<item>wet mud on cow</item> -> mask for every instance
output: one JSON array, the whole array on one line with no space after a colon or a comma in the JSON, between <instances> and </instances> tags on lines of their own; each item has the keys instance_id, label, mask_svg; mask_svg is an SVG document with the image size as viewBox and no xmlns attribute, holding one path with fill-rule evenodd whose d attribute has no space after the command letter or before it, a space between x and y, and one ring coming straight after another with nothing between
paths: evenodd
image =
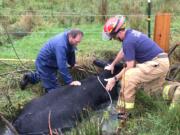
<instances>
[{"instance_id":1,"label":"wet mud on cow","mask_svg":"<svg viewBox=\"0 0 180 135\"><path fill-rule=\"evenodd\" d=\"M82 85L80 86L68 86L62 87L36 99L34 99L25 106L21 113L14 122L13 124L16 129L20 134L25 135L36 135L45 134L49 132L49 125L52 130L57 129L62 132L70 129L76 126L77 121L80 121L82 114L86 112L85 110L89 107L92 110L96 110L98 106L99 106L108 101L109 101L109 97L107 92L102 85L106 85L106 82L103 80L106 78L112 77L112 74L106 70L99 74L99 78L102 84L99 81L97 76L93 75L81 81ZM114 74L118 73L123 67L122 63L115 66ZM117 90L114 89L110 93L112 99L117 98L118 94ZM97 60L93 62L99 66L103 68L107 63Z\"/></svg>"}]
</instances>

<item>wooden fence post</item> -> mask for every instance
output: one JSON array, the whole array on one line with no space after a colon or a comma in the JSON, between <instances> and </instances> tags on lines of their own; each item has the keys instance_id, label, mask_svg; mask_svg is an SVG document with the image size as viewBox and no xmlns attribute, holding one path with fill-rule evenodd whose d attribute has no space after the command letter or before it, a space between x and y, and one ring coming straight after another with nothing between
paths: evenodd
<instances>
[{"instance_id":1,"label":"wooden fence post","mask_svg":"<svg viewBox=\"0 0 180 135\"><path fill-rule=\"evenodd\" d=\"M170 28L171 14L169 13L157 13L157 14L155 18L154 36L154 41L163 49L164 49L165 52L168 52L169 50L169 46L170 32Z\"/></svg>"}]
</instances>

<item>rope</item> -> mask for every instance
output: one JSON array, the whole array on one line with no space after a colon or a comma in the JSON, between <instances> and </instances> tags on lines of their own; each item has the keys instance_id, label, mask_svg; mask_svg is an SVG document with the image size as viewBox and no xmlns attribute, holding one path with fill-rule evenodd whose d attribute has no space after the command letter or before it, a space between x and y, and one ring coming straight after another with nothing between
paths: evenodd
<instances>
[{"instance_id":1,"label":"rope","mask_svg":"<svg viewBox=\"0 0 180 135\"><path fill-rule=\"evenodd\" d=\"M125 111L125 100L124 93L125 83L125 74L126 68L124 68L123 75L124 77L122 78L123 80L122 79L124 86L123 84L122 93L122 98L123 104L123 108Z\"/></svg>"},{"instance_id":2,"label":"rope","mask_svg":"<svg viewBox=\"0 0 180 135\"><path fill-rule=\"evenodd\" d=\"M112 99L110 93L108 92L103 84L100 79L98 75L97 78L102 87L104 88L108 95L110 100L110 103L106 112L105 110L102 118L100 122L100 125L102 125L105 119L107 119L109 116L109 112L112 107Z\"/></svg>"},{"instance_id":3,"label":"rope","mask_svg":"<svg viewBox=\"0 0 180 135\"><path fill-rule=\"evenodd\" d=\"M52 131L50 118L51 116L51 111L49 111L48 119L48 123L49 133L51 135L53 135Z\"/></svg>"},{"instance_id":4,"label":"rope","mask_svg":"<svg viewBox=\"0 0 180 135\"><path fill-rule=\"evenodd\" d=\"M109 107L107 108L111 108L112 106L112 99L110 93L108 92L103 84L100 79L98 75L97 78L99 82L105 90L107 93L109 97L110 101Z\"/></svg>"},{"instance_id":5,"label":"rope","mask_svg":"<svg viewBox=\"0 0 180 135\"><path fill-rule=\"evenodd\" d=\"M123 103L123 107L121 108L123 108L123 112L119 112L122 113L124 113L125 116L127 112L126 113L125 104L124 92L125 84L125 76L126 66L125 68L124 66L123 71L124 69L122 79L124 85L123 85L122 89L122 93L120 93L120 99ZM125 127L125 124L127 119L126 118L124 119L120 119L119 124L119 125L116 130L116 133L119 134L120 134L123 127Z\"/></svg>"},{"instance_id":6,"label":"rope","mask_svg":"<svg viewBox=\"0 0 180 135\"><path fill-rule=\"evenodd\" d=\"M2 62L0 58L0 63L4 65L10 66L16 68L18 67L12 64L7 63L3 61Z\"/></svg>"}]
</instances>

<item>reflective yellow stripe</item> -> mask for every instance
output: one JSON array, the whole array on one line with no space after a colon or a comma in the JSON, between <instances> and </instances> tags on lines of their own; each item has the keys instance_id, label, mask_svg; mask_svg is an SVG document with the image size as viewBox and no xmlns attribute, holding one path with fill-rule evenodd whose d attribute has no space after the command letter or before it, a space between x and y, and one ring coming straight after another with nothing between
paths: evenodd
<instances>
[{"instance_id":1,"label":"reflective yellow stripe","mask_svg":"<svg viewBox=\"0 0 180 135\"><path fill-rule=\"evenodd\" d=\"M103 116L104 119L107 120L108 120L110 116L109 111L104 111Z\"/></svg>"},{"instance_id":2,"label":"reflective yellow stripe","mask_svg":"<svg viewBox=\"0 0 180 135\"><path fill-rule=\"evenodd\" d=\"M134 107L134 102L132 103L127 102L120 100L118 103L118 107L124 107L126 109L133 109Z\"/></svg>"},{"instance_id":3,"label":"reflective yellow stripe","mask_svg":"<svg viewBox=\"0 0 180 135\"><path fill-rule=\"evenodd\" d=\"M177 104L175 103L171 103L169 109L170 110L174 109Z\"/></svg>"},{"instance_id":4,"label":"reflective yellow stripe","mask_svg":"<svg viewBox=\"0 0 180 135\"><path fill-rule=\"evenodd\" d=\"M163 90L163 98L166 100L170 100L170 99L169 95L170 85L166 85Z\"/></svg>"},{"instance_id":5,"label":"reflective yellow stripe","mask_svg":"<svg viewBox=\"0 0 180 135\"><path fill-rule=\"evenodd\" d=\"M147 21L151 21L151 18L146 18Z\"/></svg>"}]
</instances>

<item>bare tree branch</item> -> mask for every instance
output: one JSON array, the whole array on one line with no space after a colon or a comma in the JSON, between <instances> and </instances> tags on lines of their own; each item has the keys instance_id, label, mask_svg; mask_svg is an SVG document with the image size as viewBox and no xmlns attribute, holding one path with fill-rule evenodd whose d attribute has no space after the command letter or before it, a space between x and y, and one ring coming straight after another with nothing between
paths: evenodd
<instances>
[{"instance_id":1,"label":"bare tree branch","mask_svg":"<svg viewBox=\"0 0 180 135\"><path fill-rule=\"evenodd\" d=\"M1 119L13 133L15 135L19 135L15 128L13 126L3 115L4 114L0 112L0 117Z\"/></svg>"}]
</instances>

